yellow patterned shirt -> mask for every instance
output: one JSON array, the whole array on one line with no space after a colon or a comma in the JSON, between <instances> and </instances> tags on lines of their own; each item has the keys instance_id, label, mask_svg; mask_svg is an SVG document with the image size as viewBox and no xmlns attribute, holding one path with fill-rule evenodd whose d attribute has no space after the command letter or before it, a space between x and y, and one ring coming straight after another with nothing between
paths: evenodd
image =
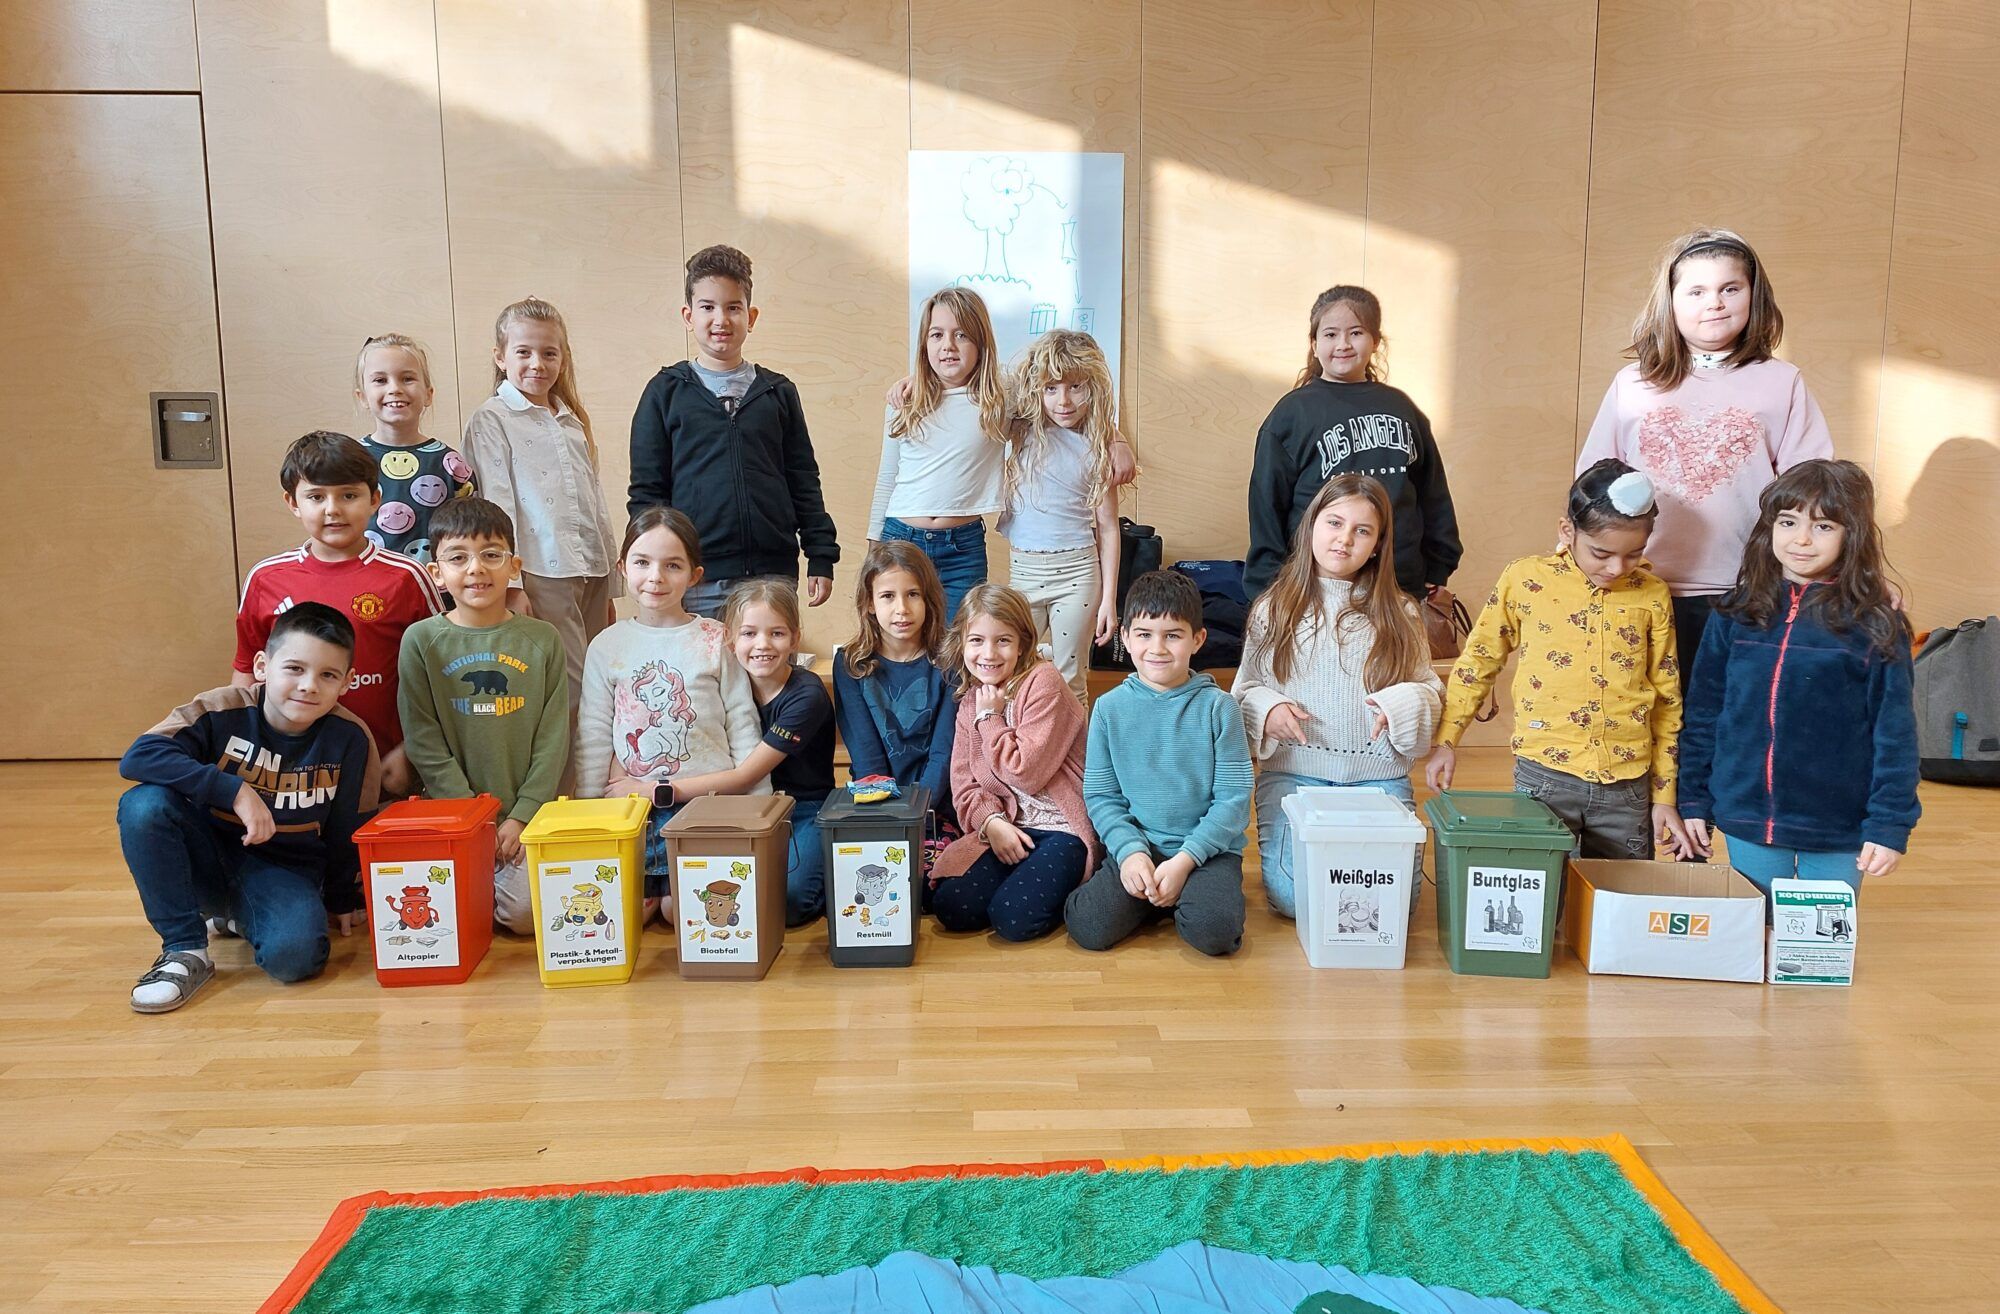
<instances>
[{"instance_id":1,"label":"yellow patterned shirt","mask_svg":"<svg viewBox=\"0 0 2000 1314\"><path fill-rule=\"evenodd\" d=\"M1632 570L1607 589L1597 589L1564 549L1553 555L1519 559L1506 568L1481 613L1448 680L1439 743L1456 746L1513 651L1521 652L1514 680L1515 732L1510 745L1517 756L1600 785L1635 778L1650 771L1653 803L1674 803L1681 701L1669 589L1644 568Z\"/></svg>"}]
</instances>

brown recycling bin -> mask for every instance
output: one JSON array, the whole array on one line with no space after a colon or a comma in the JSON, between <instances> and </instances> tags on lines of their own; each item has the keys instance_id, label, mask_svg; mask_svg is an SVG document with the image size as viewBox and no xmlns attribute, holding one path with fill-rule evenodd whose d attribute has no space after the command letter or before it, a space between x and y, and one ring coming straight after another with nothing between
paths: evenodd
<instances>
[{"instance_id":1,"label":"brown recycling bin","mask_svg":"<svg viewBox=\"0 0 2000 1314\"><path fill-rule=\"evenodd\" d=\"M706 796L689 801L665 826L681 976L688 979L762 979L783 947L792 798L780 795Z\"/></svg>"}]
</instances>

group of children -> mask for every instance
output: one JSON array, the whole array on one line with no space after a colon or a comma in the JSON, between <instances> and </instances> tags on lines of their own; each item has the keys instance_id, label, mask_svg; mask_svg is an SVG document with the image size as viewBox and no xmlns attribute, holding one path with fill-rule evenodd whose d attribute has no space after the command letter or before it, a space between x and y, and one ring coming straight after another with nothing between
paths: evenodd
<instances>
[{"instance_id":1,"label":"group of children","mask_svg":"<svg viewBox=\"0 0 2000 1314\"><path fill-rule=\"evenodd\" d=\"M1583 452L1552 550L1504 571L1447 681L1435 676L1419 602L1449 580L1462 552L1441 454L1421 411L1383 379L1381 305L1362 288L1333 287L1311 308L1308 367L1259 431L1250 483L1250 624L1232 692L1192 668L1205 636L1200 593L1186 575L1158 570L1133 581L1118 615L1116 490L1138 467L1113 421L1109 368L1089 335L1059 329L1038 340L1010 376L978 295L948 287L924 303L912 375L892 388L851 639L833 661L832 692L797 657L802 606L825 603L840 550L796 387L742 354L757 317L747 257L715 246L688 261L683 317L698 352L649 382L634 418L627 529L615 537L563 317L534 298L506 307L495 324L495 393L468 418L461 455L420 432L433 389L422 348L400 335L369 339L357 361L356 396L375 422L364 440L318 431L292 444L280 476L308 542L254 567L245 583L234 687L204 694L140 737L122 762L121 838L162 953L132 992L140 1012L177 1009L213 974L209 935L243 935L272 976L313 976L358 914L353 830L386 796L497 797L496 922L532 932L522 828L556 794L646 797L648 915L667 891L663 824L693 797L781 790L794 800L786 920L797 927L825 911L818 809L832 791L836 727L854 775L927 787L936 815L925 902L943 929L1030 940L1064 925L1079 946L1103 950L1162 917L1203 954L1231 953L1244 934L1243 851L1254 800L1266 901L1288 917L1299 899L1283 798L1304 787L1369 788L1409 801L1419 760L1433 789L1450 787L1458 742L1510 655L1515 656L1515 783L1568 823L1586 856L1705 858L1720 831L1733 864L1761 886L1793 873L1851 880L1893 869L1918 815L1908 632L1885 571L1868 476L1841 461L1797 370L1771 357L1783 327L1765 270L1735 233L1700 229L1673 244ZM1120 628L1135 673L1084 711L1088 647ZM1009 586L988 581L984 517L995 516L1011 544Z\"/></svg>"}]
</instances>

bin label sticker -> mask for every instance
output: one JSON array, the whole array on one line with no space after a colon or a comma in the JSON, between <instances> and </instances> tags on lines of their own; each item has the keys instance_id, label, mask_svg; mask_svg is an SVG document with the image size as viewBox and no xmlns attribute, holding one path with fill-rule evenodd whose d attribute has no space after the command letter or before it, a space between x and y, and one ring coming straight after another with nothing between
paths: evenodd
<instances>
[{"instance_id":1,"label":"bin label sticker","mask_svg":"<svg viewBox=\"0 0 2000 1314\"><path fill-rule=\"evenodd\" d=\"M1771 884L1773 915L1767 979L1776 984L1848 985L1852 981L1857 933L1856 896L1851 888L1840 882L1819 882L1781 877Z\"/></svg>"},{"instance_id":2,"label":"bin label sticker","mask_svg":"<svg viewBox=\"0 0 2000 1314\"><path fill-rule=\"evenodd\" d=\"M455 859L371 863L368 889L380 897L383 906L368 909L374 934L376 963L379 969L450 968L460 965Z\"/></svg>"},{"instance_id":3,"label":"bin label sticker","mask_svg":"<svg viewBox=\"0 0 2000 1314\"><path fill-rule=\"evenodd\" d=\"M911 861L907 841L834 843L827 895L830 933L836 946L847 948L911 946L917 912L912 905Z\"/></svg>"},{"instance_id":4,"label":"bin label sticker","mask_svg":"<svg viewBox=\"0 0 2000 1314\"><path fill-rule=\"evenodd\" d=\"M1472 950L1535 954L1544 951L1543 932L1548 876L1543 870L1474 866L1469 869L1463 947Z\"/></svg>"},{"instance_id":5,"label":"bin label sticker","mask_svg":"<svg viewBox=\"0 0 2000 1314\"><path fill-rule=\"evenodd\" d=\"M537 871L542 923L540 939L544 968L550 972L623 967L628 960L630 928L623 924L627 875L623 856L614 855L541 865Z\"/></svg>"},{"instance_id":6,"label":"bin label sticker","mask_svg":"<svg viewBox=\"0 0 2000 1314\"><path fill-rule=\"evenodd\" d=\"M1362 867L1336 867L1328 869L1323 916L1319 917L1322 944L1330 946L1392 946L1402 942L1407 919L1404 893L1407 877L1396 871Z\"/></svg>"},{"instance_id":7,"label":"bin label sticker","mask_svg":"<svg viewBox=\"0 0 2000 1314\"><path fill-rule=\"evenodd\" d=\"M675 909L679 922L680 952L683 962L755 963L759 956L757 916L757 861L752 854L676 858Z\"/></svg>"}]
</instances>

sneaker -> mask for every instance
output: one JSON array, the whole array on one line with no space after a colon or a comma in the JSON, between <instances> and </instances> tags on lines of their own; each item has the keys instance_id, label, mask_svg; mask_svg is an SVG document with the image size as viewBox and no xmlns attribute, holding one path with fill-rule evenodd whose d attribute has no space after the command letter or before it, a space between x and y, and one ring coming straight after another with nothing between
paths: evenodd
<instances>
[{"instance_id":1,"label":"sneaker","mask_svg":"<svg viewBox=\"0 0 2000 1314\"><path fill-rule=\"evenodd\" d=\"M171 1012L183 1006L215 974L214 964L205 955L181 951L161 953L147 973L134 984L130 1004L136 1012L152 1014Z\"/></svg>"}]
</instances>

